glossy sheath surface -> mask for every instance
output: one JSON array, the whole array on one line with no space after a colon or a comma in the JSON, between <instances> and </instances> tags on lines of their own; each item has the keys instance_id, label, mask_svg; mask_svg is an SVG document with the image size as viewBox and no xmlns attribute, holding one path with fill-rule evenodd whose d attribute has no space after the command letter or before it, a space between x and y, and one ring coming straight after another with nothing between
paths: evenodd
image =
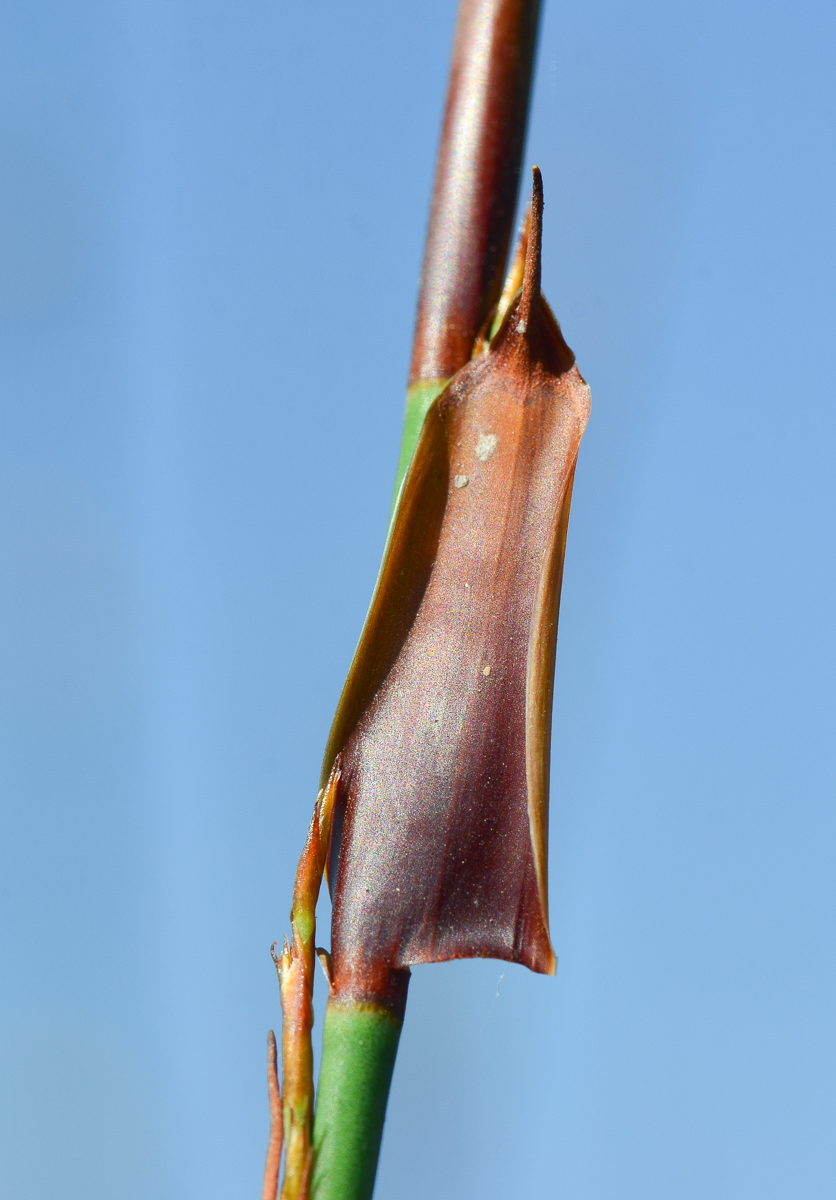
<instances>
[{"instance_id":1,"label":"glossy sheath surface","mask_svg":"<svg viewBox=\"0 0 836 1200\"><path fill-rule=\"evenodd\" d=\"M340 771L330 863L333 894L332 949L335 994L379 995L388 971L421 962L478 956L513 960L547 974L555 969L547 918L546 859L550 721L558 606L572 479L590 396L550 310L540 296L539 273L542 191L537 171L523 290L490 348L463 368L429 409L400 498L369 616L336 716L324 766L327 773L339 754Z\"/></svg>"}]
</instances>

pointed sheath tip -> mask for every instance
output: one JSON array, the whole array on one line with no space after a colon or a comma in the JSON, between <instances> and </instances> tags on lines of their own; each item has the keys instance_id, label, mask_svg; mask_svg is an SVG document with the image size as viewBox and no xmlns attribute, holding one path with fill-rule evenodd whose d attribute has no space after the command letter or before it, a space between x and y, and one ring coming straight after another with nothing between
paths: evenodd
<instances>
[{"instance_id":1,"label":"pointed sheath tip","mask_svg":"<svg viewBox=\"0 0 836 1200\"><path fill-rule=\"evenodd\" d=\"M542 177L539 167L534 166L532 170L532 192L523 284L518 313L519 320L517 326L518 332L525 332L532 319L536 319L539 306L537 302L540 296L543 201L543 188Z\"/></svg>"}]
</instances>

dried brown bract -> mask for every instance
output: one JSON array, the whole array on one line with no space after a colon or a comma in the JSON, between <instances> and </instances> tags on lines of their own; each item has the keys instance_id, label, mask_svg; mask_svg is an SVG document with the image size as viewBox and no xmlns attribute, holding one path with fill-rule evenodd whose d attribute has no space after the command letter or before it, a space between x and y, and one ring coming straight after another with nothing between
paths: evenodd
<instances>
[{"instance_id":1,"label":"dried brown bract","mask_svg":"<svg viewBox=\"0 0 836 1200\"><path fill-rule=\"evenodd\" d=\"M460 370L429 410L402 491L365 628L337 712L323 766L326 779L340 756L329 873L333 892L332 963L334 994L380 999L387 974L415 963L478 956L517 961L539 972L553 973L555 962L548 930L546 857L551 708L560 586L575 463L589 411L589 392L540 289L542 184L536 168L523 286L488 349Z\"/></svg>"}]
</instances>

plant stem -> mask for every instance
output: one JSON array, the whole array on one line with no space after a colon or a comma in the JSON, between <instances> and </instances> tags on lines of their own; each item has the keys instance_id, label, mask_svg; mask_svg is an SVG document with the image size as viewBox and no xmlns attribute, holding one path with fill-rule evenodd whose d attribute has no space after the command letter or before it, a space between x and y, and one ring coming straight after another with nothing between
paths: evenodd
<instances>
[{"instance_id":1,"label":"plant stem","mask_svg":"<svg viewBox=\"0 0 836 1200\"><path fill-rule=\"evenodd\" d=\"M398 463L395 503L419 437L426 412L452 376L470 360L479 332L485 330L500 296L514 221L541 0L461 0L459 10L420 286L402 442ZM369 963L369 975L359 987L334 954L331 994L324 1021L323 1051L313 1133L314 1154L310 1193L312 1200L371 1200L387 1102L405 1005L409 970L379 971L381 964ZM331 772L329 741L324 772Z\"/></svg>"},{"instance_id":2,"label":"plant stem","mask_svg":"<svg viewBox=\"0 0 836 1200\"><path fill-rule=\"evenodd\" d=\"M470 359L476 339L500 298L516 206L529 103L541 0L461 0L459 11L421 275L403 429L394 496L396 501L428 408L453 375Z\"/></svg>"},{"instance_id":3,"label":"plant stem","mask_svg":"<svg viewBox=\"0 0 836 1200\"><path fill-rule=\"evenodd\" d=\"M322 1069L319 1080L314 1131L314 1162L311 1196L317 1200L370 1200L373 1191L388 1096L403 1019L384 1006L361 1002L332 1000L328 1004L324 1020Z\"/></svg>"},{"instance_id":4,"label":"plant stem","mask_svg":"<svg viewBox=\"0 0 836 1200\"><path fill-rule=\"evenodd\" d=\"M277 1070L277 1045L274 1033L271 1029L268 1033L268 1062L267 1073L270 1116L270 1130L263 1182L262 1200L276 1200L283 1143L283 1118L282 1101Z\"/></svg>"},{"instance_id":5,"label":"plant stem","mask_svg":"<svg viewBox=\"0 0 836 1200\"><path fill-rule=\"evenodd\" d=\"M459 12L421 276L409 382L448 379L470 359L476 337L500 296L513 226L527 122L540 4L539 0L462 0Z\"/></svg>"},{"instance_id":6,"label":"plant stem","mask_svg":"<svg viewBox=\"0 0 836 1200\"><path fill-rule=\"evenodd\" d=\"M392 516L394 514L403 481L416 447L426 413L432 403L447 385L448 379L419 380L408 388L401 441L392 506Z\"/></svg>"}]
</instances>

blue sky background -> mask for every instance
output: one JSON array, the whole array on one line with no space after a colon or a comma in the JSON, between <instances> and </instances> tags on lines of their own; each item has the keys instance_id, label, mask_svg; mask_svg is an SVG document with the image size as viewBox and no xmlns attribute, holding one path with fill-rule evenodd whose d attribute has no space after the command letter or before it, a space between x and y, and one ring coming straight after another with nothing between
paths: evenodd
<instances>
[{"instance_id":1,"label":"blue sky background","mask_svg":"<svg viewBox=\"0 0 836 1200\"><path fill-rule=\"evenodd\" d=\"M266 1135L264 1032L280 1018L269 944L286 931L292 873L310 812L325 735L371 592L388 513L426 214L455 12L453 0L393 4L382 0L5 0L0 15L0 1199L9 1200L226 1200L258 1196ZM388 1119L376 1200L487 1200L512 1195L574 1200L830 1200L836 1192L836 812L834 808L834 406L836 9L819 1L546 1L527 159L542 166L546 191L544 285L593 392L593 413L579 462L566 565L556 684L551 866L556 981L485 961L416 970Z\"/></svg>"}]
</instances>

